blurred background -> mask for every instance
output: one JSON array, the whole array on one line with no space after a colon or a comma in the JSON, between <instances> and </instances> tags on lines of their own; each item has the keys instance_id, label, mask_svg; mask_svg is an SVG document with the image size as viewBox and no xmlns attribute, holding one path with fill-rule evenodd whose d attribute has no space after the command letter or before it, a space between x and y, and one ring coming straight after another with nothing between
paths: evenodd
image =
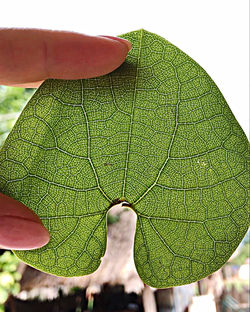
<instances>
[{"instance_id":1,"label":"blurred background","mask_svg":"<svg viewBox=\"0 0 250 312\"><path fill-rule=\"evenodd\" d=\"M124 2L114 1L100 1L94 0L90 3L75 0L67 1L43 1L39 3L27 0L21 1L10 1L0 3L0 27L20 27L70 30L95 35L117 35L141 28L161 35L177 46L197 61L210 75L222 92L229 105L247 135L249 131L249 0L244 0L188 0L179 0L129 1ZM248 233L239 247L225 266L209 277L193 284L167 289L158 290L147 287L139 280L131 259L122 259L117 265L123 273L117 275L116 281L110 277L93 282L93 278L66 280L42 273L21 263L10 251L0 250L0 311L73 311L144 311L148 312L185 311L214 311L249 311L249 276L250 234ZM0 146L2 145L24 106L36 89L14 88L0 85ZM129 226L133 217L128 213L114 212L109 218L109 229L108 236L113 246L118 246L122 243L116 235L125 228L130 236L132 230ZM129 255L132 253L131 244L124 245ZM111 274L110 267L104 265L105 275Z\"/></svg>"}]
</instances>

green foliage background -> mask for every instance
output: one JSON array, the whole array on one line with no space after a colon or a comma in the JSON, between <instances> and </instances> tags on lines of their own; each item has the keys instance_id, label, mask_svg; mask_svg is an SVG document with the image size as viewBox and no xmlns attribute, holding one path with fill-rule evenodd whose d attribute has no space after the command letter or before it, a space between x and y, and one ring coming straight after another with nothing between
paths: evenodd
<instances>
[{"instance_id":1,"label":"green foliage background","mask_svg":"<svg viewBox=\"0 0 250 312\"><path fill-rule=\"evenodd\" d=\"M10 251L6 251L1 255L0 256L0 312L5 310L4 309L4 304L8 298L9 295L11 294L15 295L19 293L20 289L19 280L21 279L21 275L17 270L17 266L19 262L15 255L13 255Z\"/></svg>"},{"instance_id":2,"label":"green foliage background","mask_svg":"<svg viewBox=\"0 0 250 312\"><path fill-rule=\"evenodd\" d=\"M35 91L34 89L28 89L13 87L4 86L0 86L0 147L2 146L8 134L14 125L14 124L20 113L29 99Z\"/></svg>"}]
</instances>

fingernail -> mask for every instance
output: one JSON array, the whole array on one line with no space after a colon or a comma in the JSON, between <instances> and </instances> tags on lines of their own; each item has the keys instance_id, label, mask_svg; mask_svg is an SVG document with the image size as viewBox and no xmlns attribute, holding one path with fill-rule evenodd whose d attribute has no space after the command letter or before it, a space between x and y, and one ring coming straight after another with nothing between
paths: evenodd
<instances>
[{"instance_id":1,"label":"fingernail","mask_svg":"<svg viewBox=\"0 0 250 312\"><path fill-rule=\"evenodd\" d=\"M103 37L117 41L118 41L126 45L128 49L128 53L132 48L132 46L131 42L125 39L117 37L109 36L100 35L99 37Z\"/></svg>"},{"instance_id":2,"label":"fingernail","mask_svg":"<svg viewBox=\"0 0 250 312\"><path fill-rule=\"evenodd\" d=\"M0 246L7 249L14 249L18 250L33 249L39 248L47 244L50 238L48 230L40 223L28 219L7 215L5 216L1 216L0 221Z\"/></svg>"}]
</instances>

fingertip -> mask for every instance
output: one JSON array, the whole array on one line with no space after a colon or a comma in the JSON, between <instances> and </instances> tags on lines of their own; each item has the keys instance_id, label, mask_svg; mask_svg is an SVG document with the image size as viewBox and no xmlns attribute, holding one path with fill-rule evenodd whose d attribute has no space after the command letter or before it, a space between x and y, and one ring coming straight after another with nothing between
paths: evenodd
<instances>
[{"instance_id":1,"label":"fingertip","mask_svg":"<svg viewBox=\"0 0 250 312\"><path fill-rule=\"evenodd\" d=\"M123 42L122 38L116 38L105 36L90 36L79 34L74 34L67 41L65 37L60 43L59 38L56 43L52 44L47 48L48 54L47 70L49 73L49 78L70 79L84 79L98 77L110 73L121 65L125 60L129 52L128 44Z\"/></svg>"},{"instance_id":2,"label":"fingertip","mask_svg":"<svg viewBox=\"0 0 250 312\"><path fill-rule=\"evenodd\" d=\"M0 218L0 245L7 249L22 250L26 250L39 248L47 244L50 238L48 230L40 223L29 220L11 216L5 216Z\"/></svg>"},{"instance_id":3,"label":"fingertip","mask_svg":"<svg viewBox=\"0 0 250 312\"><path fill-rule=\"evenodd\" d=\"M123 44L127 47L128 51L129 52L132 48L132 43L129 41L123 38L110 36L102 35L98 36L101 37L102 37L111 39L119 42Z\"/></svg>"}]
</instances>

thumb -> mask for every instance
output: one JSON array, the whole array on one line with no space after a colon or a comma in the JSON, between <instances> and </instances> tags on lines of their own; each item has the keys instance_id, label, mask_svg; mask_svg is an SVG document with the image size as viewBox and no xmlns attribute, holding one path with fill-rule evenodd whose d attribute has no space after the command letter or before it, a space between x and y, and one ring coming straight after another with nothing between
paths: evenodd
<instances>
[{"instance_id":1,"label":"thumb","mask_svg":"<svg viewBox=\"0 0 250 312\"><path fill-rule=\"evenodd\" d=\"M9 249L14 249L19 250L40 248L48 243L49 239L49 233L42 223L38 216L31 210L21 203L5 195L0 193L0 248Z\"/></svg>"}]
</instances>

